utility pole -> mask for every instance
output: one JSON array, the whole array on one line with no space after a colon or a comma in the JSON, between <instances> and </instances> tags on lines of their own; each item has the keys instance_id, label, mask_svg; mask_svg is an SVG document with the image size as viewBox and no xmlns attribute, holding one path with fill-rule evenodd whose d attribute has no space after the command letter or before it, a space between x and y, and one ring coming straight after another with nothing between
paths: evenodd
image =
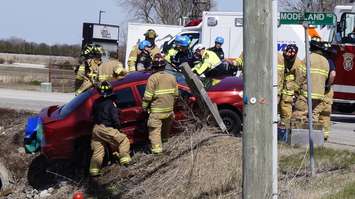
<instances>
[{"instance_id":1,"label":"utility pole","mask_svg":"<svg viewBox=\"0 0 355 199\"><path fill-rule=\"evenodd\" d=\"M278 110L278 86L277 63L277 29L278 21L277 16L278 0L272 0L272 21L273 19L272 25L273 23L272 29L273 33L272 36L272 46L273 44L272 50L273 54L272 59L273 64L272 65L272 79L273 83L272 102L272 112L273 122L272 131L273 129L272 136L272 191L272 199L277 199L278 197Z\"/></svg>"},{"instance_id":2,"label":"utility pole","mask_svg":"<svg viewBox=\"0 0 355 199\"><path fill-rule=\"evenodd\" d=\"M266 0L262 1L256 0L243 0L244 24L243 36L244 60L244 110L243 141L243 198L246 199L272 198L272 146L273 130L272 105L273 101L272 94L273 83L272 78L273 51L272 34L272 0Z\"/></svg>"},{"instance_id":3,"label":"utility pole","mask_svg":"<svg viewBox=\"0 0 355 199\"><path fill-rule=\"evenodd\" d=\"M105 11L101 10L99 12L99 24L101 24L101 17L102 13L105 13Z\"/></svg>"}]
</instances>

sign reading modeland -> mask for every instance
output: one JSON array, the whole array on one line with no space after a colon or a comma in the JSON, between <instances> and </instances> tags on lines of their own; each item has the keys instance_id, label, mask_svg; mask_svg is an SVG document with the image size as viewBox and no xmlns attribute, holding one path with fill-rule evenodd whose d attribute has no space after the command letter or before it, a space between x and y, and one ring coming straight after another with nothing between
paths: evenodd
<instances>
[{"instance_id":1,"label":"sign reading modeland","mask_svg":"<svg viewBox=\"0 0 355 199\"><path fill-rule=\"evenodd\" d=\"M332 13L313 13L305 12L307 13L297 12L280 12L280 24L301 24L306 21L309 25L334 25L336 22L336 18L334 14Z\"/></svg>"}]
</instances>

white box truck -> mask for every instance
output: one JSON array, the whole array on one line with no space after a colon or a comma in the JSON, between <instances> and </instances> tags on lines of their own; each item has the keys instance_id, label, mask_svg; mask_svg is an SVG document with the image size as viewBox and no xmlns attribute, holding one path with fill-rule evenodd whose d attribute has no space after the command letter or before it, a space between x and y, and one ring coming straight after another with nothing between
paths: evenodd
<instances>
[{"instance_id":1,"label":"white box truck","mask_svg":"<svg viewBox=\"0 0 355 199\"><path fill-rule=\"evenodd\" d=\"M188 35L192 41L190 47L192 47L198 43L202 43L205 47L210 47L214 45L214 41L217 36L221 36L224 37L225 41L224 45L222 46L225 53L225 58L230 58L239 57L243 48L243 12L207 12L203 12L202 20L198 25L186 27L180 26L161 25L153 24L129 23L128 30L126 60L128 60L128 56L132 46L142 39L144 39L143 33L149 29L153 29L157 31L158 37L156 42L163 52L172 47L176 35ZM278 27L277 49L280 53L285 48L287 44L296 44L299 48L298 57L303 60L305 56L304 29L301 25L282 25Z\"/></svg>"}]
</instances>

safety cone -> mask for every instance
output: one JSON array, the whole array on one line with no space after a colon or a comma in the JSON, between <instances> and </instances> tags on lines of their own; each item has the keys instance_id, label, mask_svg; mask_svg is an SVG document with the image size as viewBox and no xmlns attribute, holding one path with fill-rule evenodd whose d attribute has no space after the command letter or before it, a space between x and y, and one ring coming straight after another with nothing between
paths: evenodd
<instances>
[{"instance_id":1,"label":"safety cone","mask_svg":"<svg viewBox=\"0 0 355 199\"><path fill-rule=\"evenodd\" d=\"M84 195L83 192L79 191L75 192L73 195L73 199L84 199Z\"/></svg>"}]
</instances>

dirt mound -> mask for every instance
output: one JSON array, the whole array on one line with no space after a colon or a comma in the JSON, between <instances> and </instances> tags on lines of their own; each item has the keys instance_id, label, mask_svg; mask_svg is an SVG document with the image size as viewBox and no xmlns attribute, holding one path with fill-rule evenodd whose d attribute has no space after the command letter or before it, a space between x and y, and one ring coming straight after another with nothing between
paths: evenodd
<instances>
[{"instance_id":1,"label":"dirt mound","mask_svg":"<svg viewBox=\"0 0 355 199\"><path fill-rule=\"evenodd\" d=\"M16 111L0 108L0 138L1 142L0 147L0 162L10 171L9 175L11 176L12 181L10 182L12 189L18 189L20 184L24 187L26 182L25 178L28 166L34 156L25 154L25 150L23 147L23 138L26 119L29 116L34 114L34 113L22 111Z\"/></svg>"},{"instance_id":2,"label":"dirt mound","mask_svg":"<svg viewBox=\"0 0 355 199\"><path fill-rule=\"evenodd\" d=\"M25 124L27 117L35 113L21 111L19 112L7 109L0 109L0 138L1 142L0 149L0 155L1 153L0 161L4 163L7 168L11 168L11 171L16 179L18 179L25 174L28 164L31 160L31 156L27 155L23 147L23 140Z\"/></svg>"}]
</instances>

